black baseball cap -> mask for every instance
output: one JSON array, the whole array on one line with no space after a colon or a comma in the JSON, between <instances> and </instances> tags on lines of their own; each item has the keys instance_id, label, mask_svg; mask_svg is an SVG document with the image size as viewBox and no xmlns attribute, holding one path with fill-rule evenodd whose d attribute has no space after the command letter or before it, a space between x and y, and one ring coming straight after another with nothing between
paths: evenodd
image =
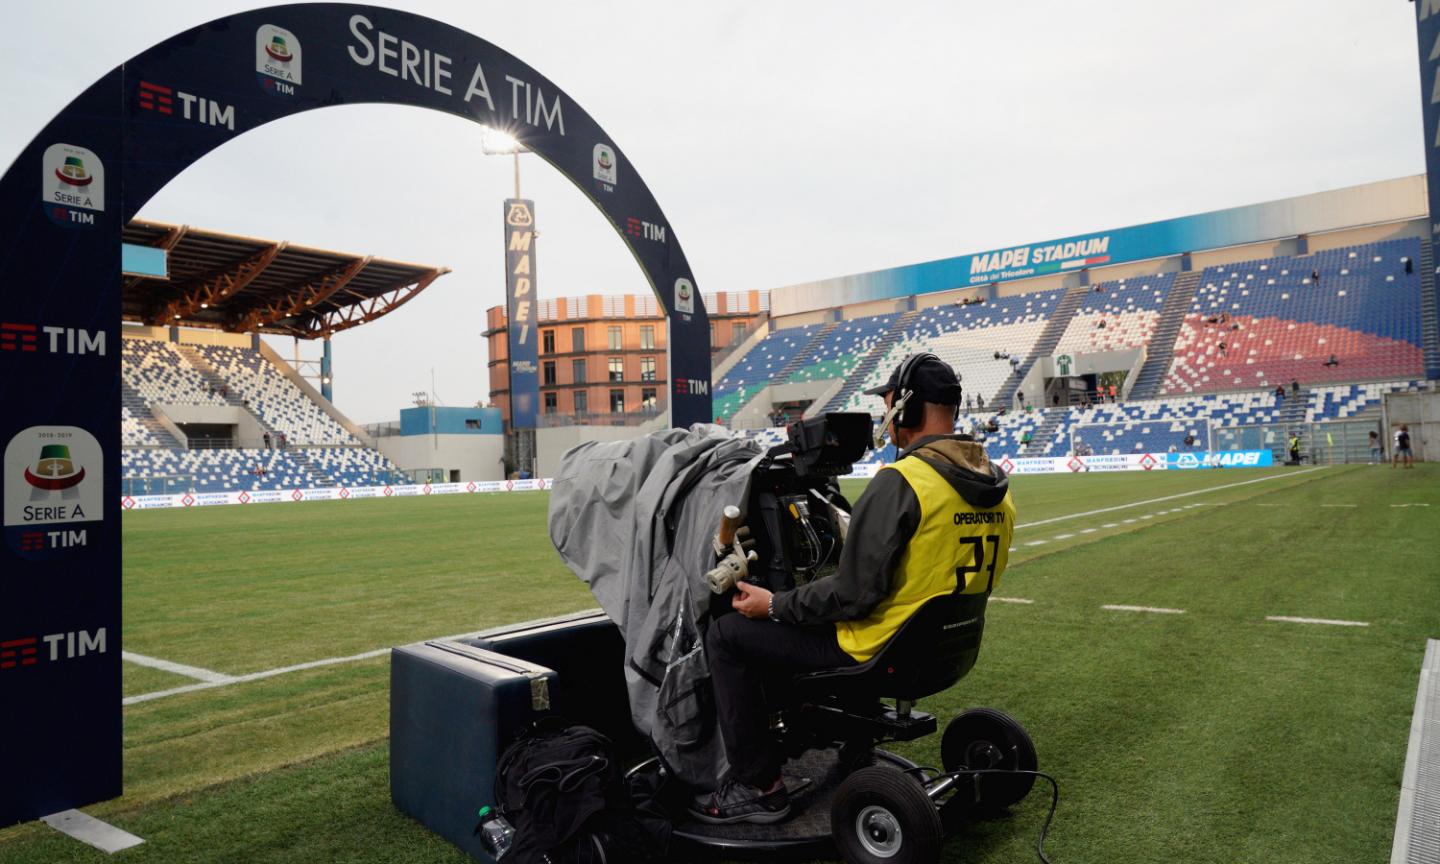
<instances>
[{"instance_id":1,"label":"black baseball cap","mask_svg":"<svg viewBox=\"0 0 1440 864\"><path fill-rule=\"evenodd\" d=\"M908 383L920 401L946 405L960 405L962 389L958 377L951 366L933 355L927 355L919 359L909 373ZM907 361L901 361L883 385L863 391L869 395L883 395L898 388L901 371Z\"/></svg>"}]
</instances>

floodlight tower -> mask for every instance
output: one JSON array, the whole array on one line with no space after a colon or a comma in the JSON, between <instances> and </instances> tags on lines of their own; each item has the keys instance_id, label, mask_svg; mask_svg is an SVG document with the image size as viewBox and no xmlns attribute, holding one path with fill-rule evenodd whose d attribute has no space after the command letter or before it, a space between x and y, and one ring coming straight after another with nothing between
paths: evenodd
<instances>
[{"instance_id":1,"label":"floodlight tower","mask_svg":"<svg viewBox=\"0 0 1440 864\"><path fill-rule=\"evenodd\" d=\"M516 470L526 470L533 478L537 473L535 458L535 429L522 427L517 423L515 371L516 358L512 349L507 366L511 430L514 436ZM521 198L520 154L528 151L512 134L483 125L481 132L481 150L486 155L511 155L513 162L514 184L514 201L519 202ZM511 314L506 326L508 335L516 323L514 319L516 306L512 282L508 264L509 251L507 251L507 309ZM538 240L538 233L532 223L529 227L533 240ZM533 273L527 282L534 288ZM514 346L516 341L511 337L509 345ZM507 249L509 245L507 229Z\"/></svg>"}]
</instances>

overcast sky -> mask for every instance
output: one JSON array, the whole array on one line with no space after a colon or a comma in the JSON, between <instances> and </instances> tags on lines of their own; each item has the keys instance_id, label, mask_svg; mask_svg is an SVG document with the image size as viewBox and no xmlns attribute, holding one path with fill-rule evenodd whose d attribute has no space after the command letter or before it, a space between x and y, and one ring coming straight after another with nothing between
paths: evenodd
<instances>
[{"instance_id":1,"label":"overcast sky","mask_svg":"<svg viewBox=\"0 0 1440 864\"><path fill-rule=\"evenodd\" d=\"M1414 7L1403 0L1211 0L1205 4L1128 0L896 3L856 2L392 2L388 4L444 20L507 49L557 83L613 136L653 189L705 292L765 288L1420 173L1424 167ZM335 337L337 405L359 423L390 419L432 380L444 404L463 405L487 398L483 310L504 302L500 203L512 185L509 160L479 155L479 127L459 118L414 108L351 106L304 113L242 135L196 164L151 201L142 217L453 268L395 315ZM8 0L2 13L8 38L0 65L10 82L0 95L0 164L7 164L56 112L105 71L175 32L257 4L203 0L117 2ZM524 167L524 193L537 200L539 296L646 292L642 274L598 211L554 170L530 156Z\"/></svg>"}]
</instances>

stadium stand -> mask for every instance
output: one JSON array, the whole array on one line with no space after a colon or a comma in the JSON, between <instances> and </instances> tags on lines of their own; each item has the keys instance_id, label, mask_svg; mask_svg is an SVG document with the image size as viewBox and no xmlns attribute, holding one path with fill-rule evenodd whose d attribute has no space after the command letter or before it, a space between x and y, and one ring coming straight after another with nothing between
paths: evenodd
<instances>
[{"instance_id":1,"label":"stadium stand","mask_svg":"<svg viewBox=\"0 0 1440 864\"><path fill-rule=\"evenodd\" d=\"M1085 295L1054 351L1073 355L1111 351L1139 349L1148 344L1158 323L1162 306L1175 280L1176 273L1131 278L1095 284Z\"/></svg>"},{"instance_id":2,"label":"stadium stand","mask_svg":"<svg viewBox=\"0 0 1440 864\"><path fill-rule=\"evenodd\" d=\"M229 386L230 392L244 401L251 412L273 431L284 433L290 445L326 444L351 445L360 443L347 430L327 414L257 351L224 346L191 346L190 350L194 352Z\"/></svg>"},{"instance_id":3,"label":"stadium stand","mask_svg":"<svg viewBox=\"0 0 1440 864\"><path fill-rule=\"evenodd\" d=\"M1058 290L1010 296L970 305L935 307L922 310L910 327L889 349L847 401L843 410L867 410L876 417L883 413L883 401L862 391L884 382L900 359L919 351L930 351L951 364L962 377L962 384L967 392L982 396L989 404L1011 375L1011 363L994 357L996 353L1008 354L1022 364L1027 363L1053 309L1064 292Z\"/></svg>"},{"instance_id":4,"label":"stadium stand","mask_svg":"<svg viewBox=\"0 0 1440 864\"><path fill-rule=\"evenodd\" d=\"M793 382L846 378L859 363L884 337L900 314L894 313L843 321L815 344L796 356L801 365L787 376L786 381Z\"/></svg>"},{"instance_id":5,"label":"stadium stand","mask_svg":"<svg viewBox=\"0 0 1440 864\"><path fill-rule=\"evenodd\" d=\"M154 339L122 338L123 399L121 419L124 476L132 488L143 488L147 480L165 481L166 489L181 488L196 492L213 492L369 485L404 482L398 468L378 451L365 447L258 351L234 347L179 345ZM288 449L184 449L156 422L150 408L156 405L231 405L250 411L270 432L285 432Z\"/></svg>"},{"instance_id":6,"label":"stadium stand","mask_svg":"<svg viewBox=\"0 0 1440 864\"><path fill-rule=\"evenodd\" d=\"M727 419L747 403L754 395L781 375L787 366L810 342L823 325L813 324L770 332L746 354L714 388L712 409L718 418Z\"/></svg>"},{"instance_id":7,"label":"stadium stand","mask_svg":"<svg viewBox=\"0 0 1440 864\"><path fill-rule=\"evenodd\" d=\"M129 449L123 451L122 464L125 478L182 478L187 481L187 488L195 492L216 492L242 490L278 490L321 485L286 451L241 449L219 450ZM263 475L256 470L262 465L264 469Z\"/></svg>"},{"instance_id":8,"label":"stadium stand","mask_svg":"<svg viewBox=\"0 0 1440 864\"><path fill-rule=\"evenodd\" d=\"M148 404L227 405L226 401L208 385L201 372L190 364L174 344L154 340L124 338L122 342L122 380Z\"/></svg>"},{"instance_id":9,"label":"stadium stand","mask_svg":"<svg viewBox=\"0 0 1440 864\"><path fill-rule=\"evenodd\" d=\"M1179 334L1164 391L1168 393L1206 392L1268 386L1297 379L1307 384L1423 376L1420 276L1413 265L1420 253L1418 239L1403 239L1323 251L1309 256L1272 258L1207 268ZM1407 260L1412 262L1411 273L1405 273Z\"/></svg>"},{"instance_id":10,"label":"stadium stand","mask_svg":"<svg viewBox=\"0 0 1440 864\"><path fill-rule=\"evenodd\" d=\"M312 471L319 473L334 486L366 486L409 481L402 479L396 466L388 459L377 451L369 448L311 448L296 452L307 460Z\"/></svg>"}]
</instances>

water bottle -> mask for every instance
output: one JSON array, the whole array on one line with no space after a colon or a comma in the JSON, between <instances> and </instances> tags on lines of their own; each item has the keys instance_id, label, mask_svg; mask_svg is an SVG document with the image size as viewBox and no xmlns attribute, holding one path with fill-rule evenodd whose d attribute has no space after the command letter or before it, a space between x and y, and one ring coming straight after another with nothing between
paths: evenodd
<instances>
[{"instance_id":1,"label":"water bottle","mask_svg":"<svg viewBox=\"0 0 1440 864\"><path fill-rule=\"evenodd\" d=\"M481 837L482 844L488 853L497 861L503 858L511 848L515 832L513 826L497 811L487 805L481 808L478 814L480 821L478 832Z\"/></svg>"}]
</instances>

